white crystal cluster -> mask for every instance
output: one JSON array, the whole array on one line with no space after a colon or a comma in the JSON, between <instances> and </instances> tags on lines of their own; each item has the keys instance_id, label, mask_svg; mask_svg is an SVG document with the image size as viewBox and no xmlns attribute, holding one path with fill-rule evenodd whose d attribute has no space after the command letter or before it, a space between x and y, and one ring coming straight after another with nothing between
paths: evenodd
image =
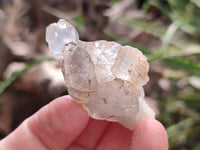
<instances>
[{"instance_id":1,"label":"white crystal cluster","mask_svg":"<svg viewBox=\"0 0 200 150\"><path fill-rule=\"evenodd\" d=\"M50 24L46 29L46 40L53 55L59 61L68 89L69 93L77 102L79 102L92 118L117 122L132 130L142 120L150 118L154 118L154 113L144 100L144 96L143 85L147 83L149 79L148 76L149 65L146 58L138 49L128 46L122 46L115 42L103 41L85 42L81 41L75 28L66 21L61 19L56 23Z\"/></svg>"}]
</instances>

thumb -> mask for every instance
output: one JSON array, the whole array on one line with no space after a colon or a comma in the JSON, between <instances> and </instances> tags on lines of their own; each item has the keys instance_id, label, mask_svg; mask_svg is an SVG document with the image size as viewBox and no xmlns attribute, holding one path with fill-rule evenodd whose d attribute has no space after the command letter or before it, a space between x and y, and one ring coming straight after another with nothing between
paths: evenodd
<instances>
[{"instance_id":1,"label":"thumb","mask_svg":"<svg viewBox=\"0 0 200 150\"><path fill-rule=\"evenodd\" d=\"M163 126L159 121L152 119L147 119L149 120L145 120L140 123L139 124L135 129L133 133L132 146L132 150L168 150L168 139L167 134L164 127Z\"/></svg>"},{"instance_id":2,"label":"thumb","mask_svg":"<svg viewBox=\"0 0 200 150\"><path fill-rule=\"evenodd\" d=\"M44 150L52 149L61 150L68 146L83 130L86 126L88 122L89 118L86 112L69 96L65 96L57 99L45 106L40 110L32 116L24 121L18 128L7 137L0 142L0 149L3 150L8 150L6 149L12 150L16 149L25 150L30 149L28 150L33 150L37 149Z\"/></svg>"}]
</instances>

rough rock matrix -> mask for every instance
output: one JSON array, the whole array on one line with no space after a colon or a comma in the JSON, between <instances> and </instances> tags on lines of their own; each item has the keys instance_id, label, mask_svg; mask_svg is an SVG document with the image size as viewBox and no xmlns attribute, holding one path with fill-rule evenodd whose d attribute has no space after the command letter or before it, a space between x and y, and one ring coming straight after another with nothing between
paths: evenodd
<instances>
[{"instance_id":1,"label":"rough rock matrix","mask_svg":"<svg viewBox=\"0 0 200 150\"><path fill-rule=\"evenodd\" d=\"M46 29L46 40L53 55L59 61L68 89L69 93L77 102L81 104L91 117L98 119L118 122L131 130L141 121L148 118L154 118L154 113L144 100L144 92L142 86L146 84L149 79L148 75L149 65L147 62L147 58L137 49L129 46L122 46L116 42L104 41L103 40L91 42L86 42L79 40L79 36L75 28L65 20L61 19L56 23L50 24Z\"/></svg>"}]
</instances>

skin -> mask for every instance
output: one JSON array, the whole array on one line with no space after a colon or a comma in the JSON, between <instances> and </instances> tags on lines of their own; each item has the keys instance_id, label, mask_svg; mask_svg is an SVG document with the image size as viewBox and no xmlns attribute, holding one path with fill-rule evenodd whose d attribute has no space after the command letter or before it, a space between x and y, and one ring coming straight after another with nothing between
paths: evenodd
<instances>
[{"instance_id":1,"label":"skin","mask_svg":"<svg viewBox=\"0 0 200 150\"><path fill-rule=\"evenodd\" d=\"M5 138L0 141L0 149L3 150L71 150L148 150L168 150L168 140L167 135L165 129L161 123L155 120L151 119L142 121L133 131L128 130L117 123L110 122L98 120L93 119L88 116L87 112L84 111L81 106L74 101L70 96L64 96L59 98L58 98L42 108L36 113L32 116L27 119L14 131Z\"/></svg>"}]
</instances>

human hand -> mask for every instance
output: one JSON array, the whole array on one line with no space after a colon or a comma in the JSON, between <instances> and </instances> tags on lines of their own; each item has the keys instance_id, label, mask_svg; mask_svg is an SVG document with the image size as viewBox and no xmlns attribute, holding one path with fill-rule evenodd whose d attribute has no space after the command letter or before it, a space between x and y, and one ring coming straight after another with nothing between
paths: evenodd
<instances>
[{"instance_id":1,"label":"human hand","mask_svg":"<svg viewBox=\"0 0 200 150\"><path fill-rule=\"evenodd\" d=\"M117 123L98 120L93 119L88 116L87 112L82 109L80 105L75 102L70 96L63 96L53 101L49 104L45 106L35 114L29 118L24 121L18 128L5 138L0 141L0 150L168 150L168 141L166 132L162 124L155 120L144 120L136 127L134 131L131 131L123 127Z\"/></svg>"}]
</instances>

